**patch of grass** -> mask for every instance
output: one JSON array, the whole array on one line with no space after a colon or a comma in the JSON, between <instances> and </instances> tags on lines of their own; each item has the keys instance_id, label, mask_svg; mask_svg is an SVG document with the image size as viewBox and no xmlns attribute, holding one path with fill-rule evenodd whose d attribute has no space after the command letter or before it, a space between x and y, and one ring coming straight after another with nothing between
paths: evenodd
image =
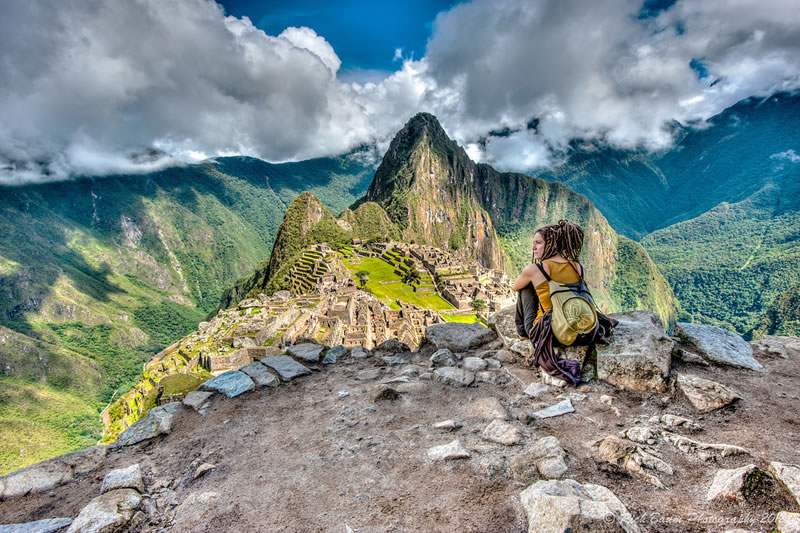
<instances>
[{"instance_id":1,"label":"patch of grass","mask_svg":"<svg viewBox=\"0 0 800 533\"><path fill-rule=\"evenodd\" d=\"M345 265L353 275L353 279L357 280L355 273L361 270L369 271L369 279L366 284L365 288L381 300L385 302L393 309L399 309L394 300L398 300L425 308L439 311L453 309L455 308L437 294L421 295L413 291L412 287L401 282L401 277L394 272L394 267L377 258L362 258L361 263L350 265L345 261ZM384 284L380 282L395 281L398 283Z\"/></svg>"}]
</instances>

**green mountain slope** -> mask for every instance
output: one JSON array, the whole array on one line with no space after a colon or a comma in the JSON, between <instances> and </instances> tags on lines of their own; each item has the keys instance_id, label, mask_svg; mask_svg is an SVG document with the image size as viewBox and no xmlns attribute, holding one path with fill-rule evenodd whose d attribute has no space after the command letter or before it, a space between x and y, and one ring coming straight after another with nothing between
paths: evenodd
<instances>
[{"instance_id":1,"label":"green mountain slope","mask_svg":"<svg viewBox=\"0 0 800 533\"><path fill-rule=\"evenodd\" d=\"M58 418L65 422L58 427L31 433L28 440L44 443L35 453L22 450L16 429L2 439L0 473L66 450L60 442L76 442L71 426L90 429L80 445L100 438L99 412L111 398L129 388L140 373L143 362L196 327L198 322L215 310L224 291L268 255L286 206L304 189L315 191L332 210L343 210L365 191L375 170L350 156L276 165L250 158L237 157L138 176L119 176L32 186L0 188L0 324L13 333L0 349L0 388L22 395L50 397L52 405L73 405L55 415L46 402L29 402L30 410L17 410L6 396L0 396L0 426L22 428L25 420ZM63 381L65 364L77 379ZM18 351L20 345L36 346L36 350ZM92 423L86 423L86 413L91 413Z\"/></svg>"}]
</instances>

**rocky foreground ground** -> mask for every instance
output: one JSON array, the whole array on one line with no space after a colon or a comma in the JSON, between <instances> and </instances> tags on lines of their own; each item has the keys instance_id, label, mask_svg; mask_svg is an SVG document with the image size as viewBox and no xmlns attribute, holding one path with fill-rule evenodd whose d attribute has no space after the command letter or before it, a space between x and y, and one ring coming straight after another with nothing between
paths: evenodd
<instances>
[{"instance_id":1,"label":"rocky foreground ground","mask_svg":"<svg viewBox=\"0 0 800 533\"><path fill-rule=\"evenodd\" d=\"M800 339L772 337L751 345L718 329L677 328L675 338L667 337L654 315L636 312L617 315L622 322L612 344L584 362L586 383L566 388L524 364L525 343L514 339L507 315L492 321L496 332L476 325L452 324L432 326L427 333L428 343L413 353L397 341L388 341L372 351L304 345L292 347L288 355L273 357L219 377L180 402L156 408L108 447L94 447L46 461L0 478L0 525L0 531L460 531L611 532L800 531L800 456L796 410L800 402Z\"/></svg>"}]
</instances>

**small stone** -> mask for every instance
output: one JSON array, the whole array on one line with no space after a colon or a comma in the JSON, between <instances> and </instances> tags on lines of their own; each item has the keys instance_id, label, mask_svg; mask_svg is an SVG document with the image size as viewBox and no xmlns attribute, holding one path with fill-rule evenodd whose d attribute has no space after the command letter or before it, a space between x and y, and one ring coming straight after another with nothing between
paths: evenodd
<instances>
[{"instance_id":1,"label":"small stone","mask_svg":"<svg viewBox=\"0 0 800 533\"><path fill-rule=\"evenodd\" d=\"M727 503L735 503L740 504L750 499L752 493L760 489L766 483L769 476L754 465L750 464L736 469L721 469L717 471L707 492L707 501L719 501Z\"/></svg>"},{"instance_id":2,"label":"small stone","mask_svg":"<svg viewBox=\"0 0 800 533\"><path fill-rule=\"evenodd\" d=\"M399 340L393 338L385 341L379 345L375 348L375 352L390 353L397 354L411 351L408 345L399 341Z\"/></svg>"},{"instance_id":3,"label":"small stone","mask_svg":"<svg viewBox=\"0 0 800 533\"><path fill-rule=\"evenodd\" d=\"M776 521L776 528L779 533L800 533L800 513L797 513L782 511L777 514Z\"/></svg>"},{"instance_id":4,"label":"small stone","mask_svg":"<svg viewBox=\"0 0 800 533\"><path fill-rule=\"evenodd\" d=\"M672 414L663 414L665 415L651 417L648 422L651 424L659 424L665 427L673 428L677 428L685 430L694 431L701 429L701 427L690 419Z\"/></svg>"},{"instance_id":5,"label":"small stone","mask_svg":"<svg viewBox=\"0 0 800 533\"><path fill-rule=\"evenodd\" d=\"M477 399L469 405L466 412L467 416L488 420L501 419L508 419L508 414L505 408L497 398L492 397Z\"/></svg>"},{"instance_id":6,"label":"small stone","mask_svg":"<svg viewBox=\"0 0 800 533\"><path fill-rule=\"evenodd\" d=\"M245 373L237 370L233 370L224 373L212 379L201 384L199 389L208 391L221 393L227 397L232 398L254 389L255 385L252 379Z\"/></svg>"},{"instance_id":7,"label":"small stone","mask_svg":"<svg viewBox=\"0 0 800 533\"><path fill-rule=\"evenodd\" d=\"M509 446L515 445L519 443L521 439L521 433L519 429L502 420L496 419L485 428L481 436L485 440Z\"/></svg>"},{"instance_id":8,"label":"small stone","mask_svg":"<svg viewBox=\"0 0 800 533\"><path fill-rule=\"evenodd\" d=\"M135 489L140 492L144 492L144 485L139 464L137 463L126 468L116 469L109 472L104 478L101 487L101 494L108 492L112 490L128 488Z\"/></svg>"},{"instance_id":9,"label":"small stone","mask_svg":"<svg viewBox=\"0 0 800 533\"><path fill-rule=\"evenodd\" d=\"M636 443L653 445L658 442L658 434L652 428L645 426L641 426L639 427L632 427L622 432L622 436Z\"/></svg>"},{"instance_id":10,"label":"small stone","mask_svg":"<svg viewBox=\"0 0 800 533\"><path fill-rule=\"evenodd\" d=\"M502 348L495 353L494 358L502 363L507 364L515 363L517 361L517 357L511 352Z\"/></svg>"},{"instance_id":11,"label":"small stone","mask_svg":"<svg viewBox=\"0 0 800 533\"><path fill-rule=\"evenodd\" d=\"M339 358L342 358L346 356L348 352L347 348L341 345L339 345L329 349L323 359L322 364L324 365L335 364Z\"/></svg>"},{"instance_id":12,"label":"small stone","mask_svg":"<svg viewBox=\"0 0 800 533\"><path fill-rule=\"evenodd\" d=\"M548 418L574 412L575 411L569 399L566 399L558 403L548 407L532 413L533 418Z\"/></svg>"},{"instance_id":13,"label":"small stone","mask_svg":"<svg viewBox=\"0 0 800 533\"><path fill-rule=\"evenodd\" d=\"M348 391L339 391L338 394L338 399L342 399L346 398L351 395L350 394Z\"/></svg>"},{"instance_id":14,"label":"small stone","mask_svg":"<svg viewBox=\"0 0 800 533\"><path fill-rule=\"evenodd\" d=\"M453 386L466 387L472 384L475 380L475 374L469 371L460 368L450 367L443 367L435 370L434 374L440 382Z\"/></svg>"},{"instance_id":15,"label":"small stone","mask_svg":"<svg viewBox=\"0 0 800 533\"><path fill-rule=\"evenodd\" d=\"M719 409L728 405L741 398L741 396L727 387L716 382L695 376L679 374L677 378L677 384L680 389L685 395L697 412L704 413Z\"/></svg>"},{"instance_id":16,"label":"small stone","mask_svg":"<svg viewBox=\"0 0 800 533\"><path fill-rule=\"evenodd\" d=\"M785 464L777 462L770 462L770 470L774 475L787 489L798 504L800 506L800 465L790 464Z\"/></svg>"},{"instance_id":17,"label":"small stone","mask_svg":"<svg viewBox=\"0 0 800 533\"><path fill-rule=\"evenodd\" d=\"M197 467L193 474L193 480L198 478L207 472L216 468L216 466L210 463L206 462Z\"/></svg>"},{"instance_id":18,"label":"small stone","mask_svg":"<svg viewBox=\"0 0 800 533\"><path fill-rule=\"evenodd\" d=\"M195 390L188 393L182 403L188 407L196 410L200 414L204 416L211 402L210 400L214 393L206 391L199 391Z\"/></svg>"},{"instance_id":19,"label":"small stone","mask_svg":"<svg viewBox=\"0 0 800 533\"><path fill-rule=\"evenodd\" d=\"M454 440L447 444L433 447L428 450L427 454L429 458L435 461L444 461L469 458L470 454L464 447L459 440Z\"/></svg>"},{"instance_id":20,"label":"small stone","mask_svg":"<svg viewBox=\"0 0 800 533\"><path fill-rule=\"evenodd\" d=\"M424 372L419 375L419 379L421 380L428 381L432 380L434 376L433 373L429 372Z\"/></svg>"},{"instance_id":21,"label":"small stone","mask_svg":"<svg viewBox=\"0 0 800 533\"><path fill-rule=\"evenodd\" d=\"M486 383L501 386L508 384L510 380L509 376L505 373L500 373L493 371L485 370L475 373L476 382L481 383Z\"/></svg>"},{"instance_id":22,"label":"small stone","mask_svg":"<svg viewBox=\"0 0 800 533\"><path fill-rule=\"evenodd\" d=\"M566 473L567 469L564 459L566 455L558 440L551 435L540 439L524 451L512 458L511 463L511 469L514 479L523 483L532 483L543 477L550 479L560 478Z\"/></svg>"},{"instance_id":23,"label":"small stone","mask_svg":"<svg viewBox=\"0 0 800 533\"><path fill-rule=\"evenodd\" d=\"M486 369L488 363L484 359L477 357L466 357L463 361L463 369L473 372L477 372Z\"/></svg>"},{"instance_id":24,"label":"small stone","mask_svg":"<svg viewBox=\"0 0 800 533\"><path fill-rule=\"evenodd\" d=\"M530 341L526 339L518 341L511 345L508 350L516 357L526 359L531 352L532 346Z\"/></svg>"},{"instance_id":25,"label":"small stone","mask_svg":"<svg viewBox=\"0 0 800 533\"><path fill-rule=\"evenodd\" d=\"M608 395L601 395L599 399L600 402L607 405L612 405L613 401L612 397Z\"/></svg>"},{"instance_id":26,"label":"small stone","mask_svg":"<svg viewBox=\"0 0 800 533\"><path fill-rule=\"evenodd\" d=\"M368 358L371 354L361 346L358 346L351 349L350 353L350 357L354 359L364 359Z\"/></svg>"},{"instance_id":27,"label":"small stone","mask_svg":"<svg viewBox=\"0 0 800 533\"><path fill-rule=\"evenodd\" d=\"M553 387L563 388L569 385L567 381L550 375L543 371L541 371L541 382L546 385L555 386Z\"/></svg>"},{"instance_id":28,"label":"small stone","mask_svg":"<svg viewBox=\"0 0 800 533\"><path fill-rule=\"evenodd\" d=\"M533 398L537 398L543 394L549 391L549 386L545 384L536 382L531 382L524 391L524 395L525 394Z\"/></svg>"},{"instance_id":29,"label":"small stone","mask_svg":"<svg viewBox=\"0 0 800 533\"><path fill-rule=\"evenodd\" d=\"M134 512L139 506L141 502L141 495L134 489L117 489L105 493L91 500L80 512L68 529L66 533L113 531L120 531L125 530L132 517Z\"/></svg>"},{"instance_id":30,"label":"small stone","mask_svg":"<svg viewBox=\"0 0 800 533\"><path fill-rule=\"evenodd\" d=\"M485 359L484 359L486 363L486 368L490 370L497 370L501 368L502 368L502 364L499 360L492 358L487 358Z\"/></svg>"},{"instance_id":31,"label":"small stone","mask_svg":"<svg viewBox=\"0 0 800 533\"><path fill-rule=\"evenodd\" d=\"M435 423L432 427L435 429L445 431L454 431L462 427L462 424L450 419Z\"/></svg>"},{"instance_id":32,"label":"small stone","mask_svg":"<svg viewBox=\"0 0 800 533\"><path fill-rule=\"evenodd\" d=\"M456 366L458 361L457 359L449 349L444 348L440 349L433 353L430 359L431 364L435 367Z\"/></svg>"}]
</instances>

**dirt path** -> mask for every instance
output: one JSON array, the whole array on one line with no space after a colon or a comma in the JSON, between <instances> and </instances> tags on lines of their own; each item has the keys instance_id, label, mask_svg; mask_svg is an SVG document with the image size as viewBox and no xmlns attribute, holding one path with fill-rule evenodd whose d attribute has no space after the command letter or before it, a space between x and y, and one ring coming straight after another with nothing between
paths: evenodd
<instances>
[{"instance_id":1,"label":"dirt path","mask_svg":"<svg viewBox=\"0 0 800 533\"><path fill-rule=\"evenodd\" d=\"M110 453L104 465L93 475L44 494L0 503L0 524L76 515L88 500L98 495L103 476L110 470L139 462L145 475L147 517L135 530L188 532L249 531L346 531L347 526L358 532L443 531L527 531L527 519L517 496L526 486L510 476L509 460L537 438L555 435L567 453L568 478L607 486L622 500L644 532L706 532L741 527L755 532L774 529L774 513L781 510L799 511L795 503L781 496L737 506L706 503L705 494L717 468L752 463L766 469L768 462L800 463L800 431L795 418L800 399L800 368L797 360L762 359L768 373L675 364L673 372L688 372L733 386L745 399L732 406L699 417L680 393L634 394L595 381L576 390L586 397L572 401L577 412L528 424L513 420L524 436L521 444L508 447L481 439L481 433L491 420L468 415L476 400L494 396L512 415L553 404L564 391L553 388L535 401L521 393L538 373L514 363L497 371L509 382L505 385L481 383L476 387L458 388L409 376L409 384L392 385L402 391L398 400L373 400L379 382L398 376L410 366L376 367L376 358L360 361L348 360L274 389L253 390L233 400L217 397L205 417L183 408L170 435ZM656 449L674 469L674 475L659 475L667 489L660 489L597 462L588 444L662 412L694 418L704 429L690 437L702 441L741 445L752 452L752 457L728 457L719 465L691 457L662 441ZM471 453L471 459L436 464L427 458L428 448L458 438ZM450 434L432 428L433 423L452 418L464 426ZM192 473L203 462L216 467L193 481ZM430 351L422 351L412 360L426 368ZM374 367L381 373L377 379L358 379ZM603 394L613 398L610 405L599 400Z\"/></svg>"}]
</instances>

